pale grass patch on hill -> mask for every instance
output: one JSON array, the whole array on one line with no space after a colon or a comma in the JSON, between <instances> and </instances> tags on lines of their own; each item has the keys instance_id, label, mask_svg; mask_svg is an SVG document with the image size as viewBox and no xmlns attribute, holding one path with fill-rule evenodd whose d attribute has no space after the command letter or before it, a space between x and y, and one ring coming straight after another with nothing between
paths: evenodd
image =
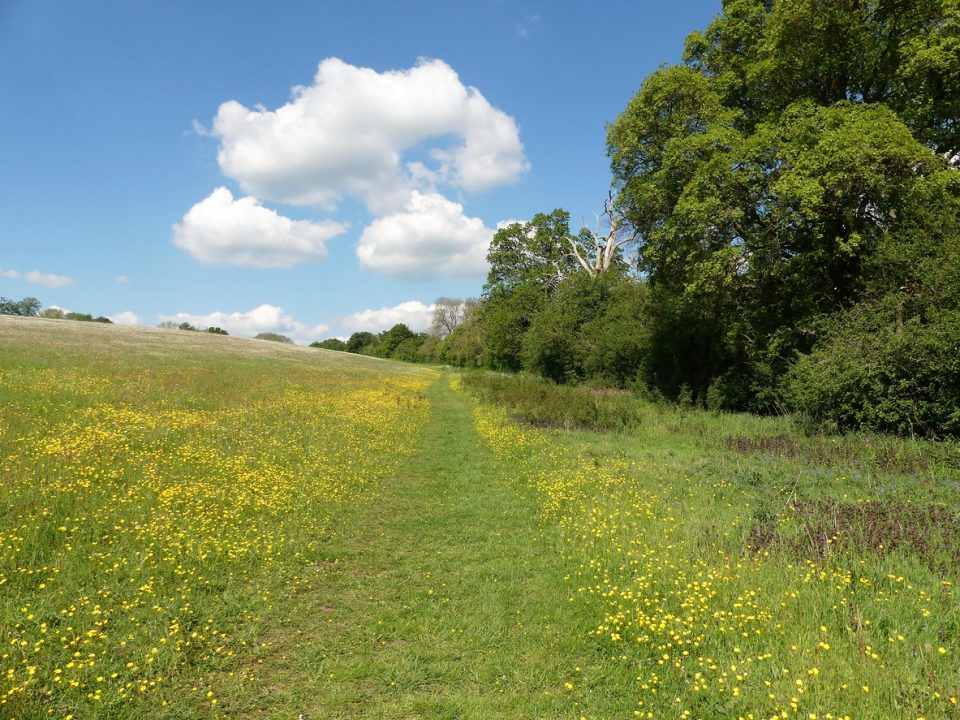
<instances>
[{"instance_id":1,"label":"pale grass patch on hill","mask_svg":"<svg viewBox=\"0 0 960 720\"><path fill-rule=\"evenodd\" d=\"M228 355L252 358L275 357L347 368L372 369L382 373L389 366L391 373L410 374L430 374L432 370L394 361L304 346L198 332L127 326L112 324L0 315L0 348L43 346L68 352L73 351L103 355L114 353L137 352L153 355L188 353L192 352L215 356Z\"/></svg>"}]
</instances>

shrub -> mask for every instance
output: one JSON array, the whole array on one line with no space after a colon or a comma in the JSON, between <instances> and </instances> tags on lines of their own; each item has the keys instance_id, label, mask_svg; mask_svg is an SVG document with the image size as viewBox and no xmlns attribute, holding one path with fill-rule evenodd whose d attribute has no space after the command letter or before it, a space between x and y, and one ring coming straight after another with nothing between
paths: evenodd
<instances>
[{"instance_id":1,"label":"shrub","mask_svg":"<svg viewBox=\"0 0 960 720\"><path fill-rule=\"evenodd\" d=\"M522 341L522 357L525 370L561 383L588 380L622 387L635 378L644 364L649 337L644 315L647 291L645 286L618 275L606 274L595 277L582 273L565 279L532 322Z\"/></svg>"},{"instance_id":2,"label":"shrub","mask_svg":"<svg viewBox=\"0 0 960 720\"><path fill-rule=\"evenodd\" d=\"M507 375L484 372L474 372L463 375L463 385L481 401L507 407L518 421L536 426L569 429L589 429L603 432L628 429L641 425L642 403L629 393L621 391L606 391L580 386L559 385L528 375Z\"/></svg>"},{"instance_id":3,"label":"shrub","mask_svg":"<svg viewBox=\"0 0 960 720\"><path fill-rule=\"evenodd\" d=\"M330 338L322 341L316 341L310 344L310 347L340 351L347 351L347 343L337 338Z\"/></svg>"},{"instance_id":4,"label":"shrub","mask_svg":"<svg viewBox=\"0 0 960 720\"><path fill-rule=\"evenodd\" d=\"M270 332L261 332L256 335L254 339L264 340L288 344L293 344L293 341L288 337L281 334Z\"/></svg>"},{"instance_id":5,"label":"shrub","mask_svg":"<svg viewBox=\"0 0 960 720\"><path fill-rule=\"evenodd\" d=\"M936 436L960 436L960 311L939 311L928 317L920 315L904 320L891 300L883 306L861 306L830 321L823 339L809 355L800 358L788 375L787 388L788 402L806 429L841 430L868 429L905 435Z\"/></svg>"}]
</instances>

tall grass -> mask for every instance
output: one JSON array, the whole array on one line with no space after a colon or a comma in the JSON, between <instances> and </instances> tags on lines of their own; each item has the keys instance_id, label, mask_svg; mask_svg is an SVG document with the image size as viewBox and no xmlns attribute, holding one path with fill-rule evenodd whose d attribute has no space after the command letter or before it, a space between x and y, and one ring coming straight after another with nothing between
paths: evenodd
<instances>
[{"instance_id":1,"label":"tall grass","mask_svg":"<svg viewBox=\"0 0 960 720\"><path fill-rule=\"evenodd\" d=\"M953 463L955 447L875 436L805 437L792 429L787 419L716 415L695 409L661 406L625 396L618 396L611 412L630 402L628 431L612 433L525 425L524 403L538 404L537 412L564 418L564 397L575 403L582 393L594 408L608 399L576 388L544 388L526 379L474 377L463 384L502 406L479 405L477 428L511 474L518 492L538 499L545 535L560 533L556 551L568 561L571 595L594 615L592 637L610 667L629 667L634 674L634 715L643 718L869 718L956 718L960 701L960 604L955 593L960 574L960 474ZM590 689L573 683L571 693L588 705Z\"/></svg>"},{"instance_id":2,"label":"tall grass","mask_svg":"<svg viewBox=\"0 0 960 720\"><path fill-rule=\"evenodd\" d=\"M757 416L744 413L722 413L660 401L653 401L630 392L559 384L524 374L506 374L478 371L462 374L462 385L478 400L505 408L517 423L543 428L625 433L651 441L666 438L684 438L699 445L709 452L727 452L746 457L761 457L773 462L786 459L812 465L843 469L852 473L872 475L883 474L907 475L928 481L938 479L948 485L960 481L960 442L898 437L874 433L810 434L797 427L788 416Z\"/></svg>"}]
</instances>

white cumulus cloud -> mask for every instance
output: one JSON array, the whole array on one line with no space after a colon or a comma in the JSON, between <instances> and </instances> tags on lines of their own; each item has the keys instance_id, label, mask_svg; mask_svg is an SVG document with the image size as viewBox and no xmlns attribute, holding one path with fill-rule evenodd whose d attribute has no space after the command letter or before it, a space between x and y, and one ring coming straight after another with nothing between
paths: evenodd
<instances>
[{"instance_id":1,"label":"white cumulus cloud","mask_svg":"<svg viewBox=\"0 0 960 720\"><path fill-rule=\"evenodd\" d=\"M298 321L281 307L267 304L263 304L251 310L242 312L225 312L217 311L202 315L182 312L171 315L158 315L158 321L163 322L171 321L177 324L187 322L202 330L212 326L223 328L233 335L252 337L261 332L273 332L285 335L301 344L323 339L329 327L323 324L311 325Z\"/></svg>"},{"instance_id":2,"label":"white cumulus cloud","mask_svg":"<svg viewBox=\"0 0 960 720\"><path fill-rule=\"evenodd\" d=\"M376 309L368 309L354 313L340 320L339 324L349 333L360 331L375 332L386 330L399 323L405 324L414 331L424 331L430 326L435 305L426 305L419 301L414 300L401 303L395 306Z\"/></svg>"},{"instance_id":3,"label":"white cumulus cloud","mask_svg":"<svg viewBox=\"0 0 960 720\"><path fill-rule=\"evenodd\" d=\"M423 193L414 190L404 210L377 219L364 229L357 246L357 255L362 266L396 277L419 279L442 274L452 276L473 276L485 274L487 268L485 257L494 230L487 228L481 219L465 216L462 205L451 201L437 193Z\"/></svg>"},{"instance_id":4,"label":"white cumulus cloud","mask_svg":"<svg viewBox=\"0 0 960 720\"><path fill-rule=\"evenodd\" d=\"M250 109L233 99L220 105L211 130L221 141L218 158L223 173L239 182L244 190L259 198L297 204L316 204L332 210L344 196L360 197L378 215L402 205L415 184L442 182L473 192L516 180L529 169L515 120L490 104L477 88L465 86L454 70L441 60L422 60L413 68L380 73L330 57L320 63L312 85L293 88L291 101L273 111L260 106ZM424 156L404 157L412 150Z\"/></svg>"},{"instance_id":5,"label":"white cumulus cloud","mask_svg":"<svg viewBox=\"0 0 960 720\"><path fill-rule=\"evenodd\" d=\"M35 270L23 273L16 270L6 269L0 269L0 277L21 280L46 287L51 288L59 288L64 287L73 283L73 279L69 277L61 275L49 273L45 273Z\"/></svg>"},{"instance_id":6,"label":"white cumulus cloud","mask_svg":"<svg viewBox=\"0 0 960 720\"><path fill-rule=\"evenodd\" d=\"M108 316L111 321L116 324L127 325L141 325L142 323L140 317L135 313L131 311L124 311L114 315Z\"/></svg>"},{"instance_id":7,"label":"white cumulus cloud","mask_svg":"<svg viewBox=\"0 0 960 720\"><path fill-rule=\"evenodd\" d=\"M333 221L316 222L303 220L293 220L263 206L256 198L247 196L236 199L228 188L218 187L205 199L193 206L180 223L174 225L173 243L204 263L219 263L257 267L290 267L301 262L326 258L327 253L325 242L347 230L344 225Z\"/></svg>"}]
</instances>

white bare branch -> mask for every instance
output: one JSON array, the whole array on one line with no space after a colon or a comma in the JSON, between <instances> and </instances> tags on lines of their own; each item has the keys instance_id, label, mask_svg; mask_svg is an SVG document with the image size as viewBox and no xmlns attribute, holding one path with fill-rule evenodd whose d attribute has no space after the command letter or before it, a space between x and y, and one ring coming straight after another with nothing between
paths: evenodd
<instances>
[{"instance_id":1,"label":"white bare branch","mask_svg":"<svg viewBox=\"0 0 960 720\"><path fill-rule=\"evenodd\" d=\"M614 206L612 190L605 201L603 215L607 230L606 234L601 234L601 223L598 215L596 229L584 228L590 237L590 246L586 247L574 237L570 239L571 250L570 255L576 258L583 269L593 276L606 272L612 267L617 257L618 251L637 240L636 235L624 231L620 215Z\"/></svg>"}]
</instances>

